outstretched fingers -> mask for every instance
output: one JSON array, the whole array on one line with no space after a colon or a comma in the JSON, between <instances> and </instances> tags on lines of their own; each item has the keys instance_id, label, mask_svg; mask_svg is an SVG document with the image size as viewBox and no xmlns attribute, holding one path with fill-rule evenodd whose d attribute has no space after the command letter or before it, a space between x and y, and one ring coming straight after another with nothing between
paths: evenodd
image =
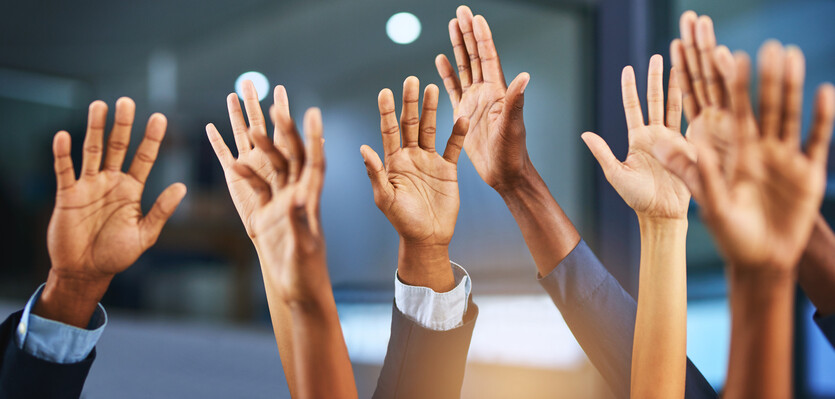
<instances>
[{"instance_id":1,"label":"outstretched fingers","mask_svg":"<svg viewBox=\"0 0 835 399\"><path fill-rule=\"evenodd\" d=\"M473 28L475 39L477 43L478 54L483 75L483 80L487 83L495 83L505 87L506 83L491 31L485 18L478 14L473 20Z\"/></svg>"},{"instance_id":2,"label":"outstretched fingers","mask_svg":"<svg viewBox=\"0 0 835 399\"><path fill-rule=\"evenodd\" d=\"M671 129L677 132L681 132L682 104L682 94L679 86L678 73L677 69L674 66L670 71L668 90L668 94L666 114L666 126Z\"/></svg>"},{"instance_id":3,"label":"outstretched fingers","mask_svg":"<svg viewBox=\"0 0 835 399\"><path fill-rule=\"evenodd\" d=\"M438 102L438 89L436 85L430 84L425 88L424 93L422 111L420 116L419 129L419 146L426 151L435 152L436 126L436 118Z\"/></svg>"},{"instance_id":4,"label":"outstretched fingers","mask_svg":"<svg viewBox=\"0 0 835 399\"><path fill-rule=\"evenodd\" d=\"M626 119L627 126L628 130L632 130L644 125L644 124L640 101L637 93L636 82L633 68L630 66L626 66L622 72L622 98Z\"/></svg>"},{"instance_id":5,"label":"outstretched fingers","mask_svg":"<svg viewBox=\"0 0 835 399\"><path fill-rule=\"evenodd\" d=\"M128 174L144 185L155 161L157 157L160 145L164 137L167 124L167 120L165 116L159 113L155 113L150 117L146 128L145 135L137 150L132 161Z\"/></svg>"},{"instance_id":6,"label":"outstretched fingers","mask_svg":"<svg viewBox=\"0 0 835 399\"><path fill-rule=\"evenodd\" d=\"M313 211L318 215L318 206L324 180L325 166L323 131L323 127L321 111L319 108L311 108L306 111L303 122L305 138L305 169L303 173L302 181L306 183L309 199L315 199L313 203L315 205Z\"/></svg>"},{"instance_id":7,"label":"outstretched fingers","mask_svg":"<svg viewBox=\"0 0 835 399\"><path fill-rule=\"evenodd\" d=\"M708 105L703 76L696 41L696 26L698 21L698 17L696 13L692 11L687 11L681 15L680 24L680 29L681 41L691 85L692 92L700 110Z\"/></svg>"},{"instance_id":8,"label":"outstretched fingers","mask_svg":"<svg viewBox=\"0 0 835 399\"><path fill-rule=\"evenodd\" d=\"M235 159L230 150L224 141L214 124L210 123L206 125L206 133L212 147L224 171L227 171Z\"/></svg>"},{"instance_id":9,"label":"outstretched fingers","mask_svg":"<svg viewBox=\"0 0 835 399\"><path fill-rule=\"evenodd\" d=\"M801 130L803 87L805 75L805 60L803 54L799 48L795 46L788 46L786 53L784 88L784 106L782 118L781 138L789 144L795 147L799 147L801 138Z\"/></svg>"},{"instance_id":10,"label":"outstretched fingers","mask_svg":"<svg viewBox=\"0 0 835 399\"><path fill-rule=\"evenodd\" d=\"M76 181L75 174L71 157L71 138L68 132L64 131L60 131L54 136L53 143L54 167L56 176L57 188L59 192L73 187Z\"/></svg>"},{"instance_id":11,"label":"outstretched fingers","mask_svg":"<svg viewBox=\"0 0 835 399\"><path fill-rule=\"evenodd\" d=\"M436 57L435 62L438 72L443 81L444 87L448 94L453 109L457 109L462 93L461 83L455 75L455 71L446 56L441 54Z\"/></svg>"},{"instance_id":12,"label":"outstretched fingers","mask_svg":"<svg viewBox=\"0 0 835 399\"><path fill-rule=\"evenodd\" d=\"M135 104L131 98L123 97L116 101L116 107L113 127L108 142L104 163L104 170L119 172L122 168L126 153L130 143L130 135L135 113Z\"/></svg>"},{"instance_id":13,"label":"outstretched fingers","mask_svg":"<svg viewBox=\"0 0 835 399\"><path fill-rule=\"evenodd\" d=\"M443 158L452 163L457 164L461 152L464 145L465 138L469 128L469 119L466 117L460 117L453 126L453 130L446 147Z\"/></svg>"},{"instance_id":14,"label":"outstretched fingers","mask_svg":"<svg viewBox=\"0 0 835 399\"><path fill-rule=\"evenodd\" d=\"M716 46L716 40L712 18L704 15L698 18L696 29L696 39L699 56L700 65L703 76L706 93L707 104L714 106L722 106L723 100L725 96L719 77L713 62L713 53Z\"/></svg>"},{"instance_id":15,"label":"outstretched fingers","mask_svg":"<svg viewBox=\"0 0 835 399\"><path fill-rule=\"evenodd\" d=\"M664 125L664 104L663 81L663 59L661 55L655 54L650 59L648 70L647 90L648 114L649 124Z\"/></svg>"},{"instance_id":16,"label":"outstretched fingers","mask_svg":"<svg viewBox=\"0 0 835 399\"><path fill-rule=\"evenodd\" d=\"M393 192L392 188L388 180L387 172L382 161L377 153L367 145L362 145L360 150L372 187L375 203L379 207L388 202L390 197Z\"/></svg>"},{"instance_id":17,"label":"outstretched fingers","mask_svg":"<svg viewBox=\"0 0 835 399\"><path fill-rule=\"evenodd\" d=\"M814 106L814 113L812 126L809 135L806 151L807 156L815 162L821 167L825 167L826 165L833 128L833 120L835 120L835 87L830 83L825 83L818 89Z\"/></svg>"},{"instance_id":18,"label":"outstretched fingers","mask_svg":"<svg viewBox=\"0 0 835 399\"><path fill-rule=\"evenodd\" d=\"M701 111L693 93L689 70L687 66L685 52L681 39L674 39L671 44L670 52L672 65L677 71L677 79L682 91L682 102L685 115L688 121L692 121Z\"/></svg>"},{"instance_id":19,"label":"outstretched fingers","mask_svg":"<svg viewBox=\"0 0 835 399\"><path fill-rule=\"evenodd\" d=\"M785 54L782 45L775 40L769 40L759 49L758 60L760 80L760 131L762 136L766 138L779 138L783 108L783 84L785 61Z\"/></svg>"},{"instance_id":20,"label":"outstretched fingers","mask_svg":"<svg viewBox=\"0 0 835 399\"><path fill-rule=\"evenodd\" d=\"M381 133L385 159L387 159L401 148L400 139L400 130L397 119L393 94L390 89L383 89L378 96L378 105L381 122Z\"/></svg>"},{"instance_id":21,"label":"outstretched fingers","mask_svg":"<svg viewBox=\"0 0 835 399\"><path fill-rule=\"evenodd\" d=\"M186 186L182 183L174 183L162 192L149 212L140 222L141 235L145 248L148 248L154 244L159 236L164 225L173 214L187 192Z\"/></svg>"},{"instance_id":22,"label":"outstretched fingers","mask_svg":"<svg viewBox=\"0 0 835 399\"><path fill-rule=\"evenodd\" d=\"M403 88L402 105L400 120L400 126L403 143L403 148L410 147L417 147L419 139L419 125L420 119L418 102L420 94L419 89L420 82L415 76L410 76L404 82Z\"/></svg>"},{"instance_id":23,"label":"outstretched fingers","mask_svg":"<svg viewBox=\"0 0 835 399\"><path fill-rule=\"evenodd\" d=\"M103 150L103 134L106 122L106 118L108 107L103 101L97 100L90 104L88 112L88 124L83 146L83 158L81 175L90 177L94 176L98 173L100 168Z\"/></svg>"},{"instance_id":24,"label":"outstretched fingers","mask_svg":"<svg viewBox=\"0 0 835 399\"><path fill-rule=\"evenodd\" d=\"M610 182L616 173L622 168L622 164L614 155L604 139L592 132L585 132L580 136L600 165L605 175Z\"/></svg>"},{"instance_id":25,"label":"outstretched fingers","mask_svg":"<svg viewBox=\"0 0 835 399\"><path fill-rule=\"evenodd\" d=\"M252 147L248 137L248 128L246 124L237 94L232 93L227 96L227 108L230 121L236 146L238 152L238 156L242 155L250 151Z\"/></svg>"},{"instance_id":26,"label":"outstretched fingers","mask_svg":"<svg viewBox=\"0 0 835 399\"><path fill-rule=\"evenodd\" d=\"M463 36L464 42L469 59L470 70L472 74L472 83L479 83L483 81L481 62L477 42L474 33L473 22L474 16L470 8L466 6L459 6L456 12L460 30Z\"/></svg>"},{"instance_id":27,"label":"outstretched fingers","mask_svg":"<svg viewBox=\"0 0 835 399\"><path fill-rule=\"evenodd\" d=\"M472 74L469 57L458 19L454 18L449 23L449 33L460 79L460 85L463 90L467 90L472 84Z\"/></svg>"}]
</instances>

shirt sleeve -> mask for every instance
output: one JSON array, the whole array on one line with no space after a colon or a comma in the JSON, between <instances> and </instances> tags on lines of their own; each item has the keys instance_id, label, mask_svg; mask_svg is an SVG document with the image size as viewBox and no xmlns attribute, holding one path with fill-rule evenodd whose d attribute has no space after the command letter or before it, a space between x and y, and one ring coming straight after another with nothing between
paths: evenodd
<instances>
[{"instance_id":1,"label":"shirt sleeve","mask_svg":"<svg viewBox=\"0 0 835 399\"><path fill-rule=\"evenodd\" d=\"M559 264L553 271L544 277L537 275L538 281L549 294L575 337L591 362L604 378L617 398L628 398L630 393L632 345L637 307L636 302L602 264L582 239L575 248ZM687 359L685 395L686 399L705 398L716 398L717 394L696 367Z\"/></svg>"},{"instance_id":2,"label":"shirt sleeve","mask_svg":"<svg viewBox=\"0 0 835 399\"><path fill-rule=\"evenodd\" d=\"M816 313L814 319L819 328L823 333L832 346L835 348L835 314L830 315L826 316L821 316Z\"/></svg>"},{"instance_id":3,"label":"shirt sleeve","mask_svg":"<svg viewBox=\"0 0 835 399\"><path fill-rule=\"evenodd\" d=\"M26 304L16 331L17 346L29 354L43 360L61 364L77 363L86 359L97 343L107 323L107 315L100 303L90 320L88 327L84 329L41 317L30 312L39 299L44 286L42 284Z\"/></svg>"},{"instance_id":4,"label":"shirt sleeve","mask_svg":"<svg viewBox=\"0 0 835 399\"><path fill-rule=\"evenodd\" d=\"M395 277L395 304L398 310L422 327L437 331L448 331L463 325L463 319L467 309L468 301L471 291L471 281L469 275L463 267L451 262L451 266L455 280L455 288L447 292L439 293L427 287L407 285L401 281L396 272Z\"/></svg>"}]
</instances>

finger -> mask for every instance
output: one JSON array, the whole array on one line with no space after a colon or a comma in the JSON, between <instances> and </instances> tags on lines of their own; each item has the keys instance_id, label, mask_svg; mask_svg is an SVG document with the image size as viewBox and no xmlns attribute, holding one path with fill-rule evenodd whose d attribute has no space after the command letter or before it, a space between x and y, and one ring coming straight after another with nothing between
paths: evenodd
<instances>
[{"instance_id":1,"label":"finger","mask_svg":"<svg viewBox=\"0 0 835 399\"><path fill-rule=\"evenodd\" d=\"M719 76L719 80L723 86L722 91L729 98L733 85L732 83L736 76L736 66L733 55L725 45L716 47L712 56L714 66Z\"/></svg>"},{"instance_id":2,"label":"finger","mask_svg":"<svg viewBox=\"0 0 835 399\"><path fill-rule=\"evenodd\" d=\"M473 27L475 39L477 43L478 54L483 75L483 80L488 83L494 83L499 84L506 88L506 84L500 61L496 50L491 31L487 22L483 16L479 15L473 19Z\"/></svg>"},{"instance_id":3,"label":"finger","mask_svg":"<svg viewBox=\"0 0 835 399\"><path fill-rule=\"evenodd\" d=\"M710 17L704 15L698 18L696 29L696 39L704 82L706 90L708 104L716 106L721 106L724 95L722 86L718 80L718 76L713 61L713 53L716 46L716 41L713 22Z\"/></svg>"},{"instance_id":4,"label":"finger","mask_svg":"<svg viewBox=\"0 0 835 399\"><path fill-rule=\"evenodd\" d=\"M273 107L273 117L276 128L282 137L281 142L287 145L284 153L282 154L288 163L287 182L295 182L300 178L305 160L305 151L304 144L298 131L294 121L290 116L279 111Z\"/></svg>"},{"instance_id":5,"label":"finger","mask_svg":"<svg viewBox=\"0 0 835 399\"><path fill-rule=\"evenodd\" d=\"M461 85L449 61L445 55L441 54L436 57L435 61L437 69L447 92L453 109L457 109L462 93Z\"/></svg>"},{"instance_id":6,"label":"finger","mask_svg":"<svg viewBox=\"0 0 835 399\"><path fill-rule=\"evenodd\" d=\"M392 189L388 180L387 173L379 156L376 152L367 145L363 145L360 150L372 187L375 203L382 209L382 205L388 203L392 193Z\"/></svg>"},{"instance_id":7,"label":"finger","mask_svg":"<svg viewBox=\"0 0 835 399\"><path fill-rule=\"evenodd\" d=\"M694 154L688 151L677 141L663 139L657 141L652 149L653 155L667 170L683 182L697 202L701 202L702 198L702 194L701 181L698 168L696 166L696 158Z\"/></svg>"},{"instance_id":8,"label":"finger","mask_svg":"<svg viewBox=\"0 0 835 399\"><path fill-rule=\"evenodd\" d=\"M530 75L524 71L518 75L511 83L506 93L506 99L503 112L508 122L512 122L516 121L520 122L523 120L524 96L524 92L530 80Z\"/></svg>"},{"instance_id":9,"label":"finger","mask_svg":"<svg viewBox=\"0 0 835 399\"><path fill-rule=\"evenodd\" d=\"M636 82L634 72L631 66L626 66L622 72L622 97L628 130L634 129L644 125L644 124L640 101L637 93Z\"/></svg>"},{"instance_id":10,"label":"finger","mask_svg":"<svg viewBox=\"0 0 835 399\"><path fill-rule=\"evenodd\" d=\"M472 83L478 83L483 82L480 56L476 39L473 30L473 21L474 17L472 12L468 6L459 6L457 10L457 18L469 59L470 70L472 75Z\"/></svg>"},{"instance_id":11,"label":"finger","mask_svg":"<svg viewBox=\"0 0 835 399\"><path fill-rule=\"evenodd\" d=\"M806 153L809 158L825 167L827 159L833 128L833 120L835 120L835 88L830 82L822 85L818 90L814 106L814 113L812 126L809 135L809 139L807 143Z\"/></svg>"},{"instance_id":12,"label":"finger","mask_svg":"<svg viewBox=\"0 0 835 399\"><path fill-rule=\"evenodd\" d=\"M159 113L155 113L149 118L144 137L140 144L134 157L128 173L138 181L144 184L157 157L160 145L165 133L167 125L167 120L165 116Z\"/></svg>"},{"instance_id":13,"label":"finger","mask_svg":"<svg viewBox=\"0 0 835 399\"><path fill-rule=\"evenodd\" d=\"M227 96L227 105L228 113L232 128L237 150L239 156L250 151L252 147L248 137L248 128L246 124L237 94L232 93Z\"/></svg>"},{"instance_id":14,"label":"finger","mask_svg":"<svg viewBox=\"0 0 835 399\"><path fill-rule=\"evenodd\" d=\"M288 119L290 118L289 101L286 89L283 85L277 85L274 90L274 103L275 111L281 114ZM274 143L278 145L282 148L284 148L288 145L283 140L283 138L279 131L276 129L273 136Z\"/></svg>"},{"instance_id":15,"label":"finger","mask_svg":"<svg viewBox=\"0 0 835 399\"><path fill-rule=\"evenodd\" d=\"M251 134L261 134L266 135L266 124L262 109L261 110L258 94L253 83L249 80L245 80L243 83L242 88L244 99L244 105L249 123L248 136Z\"/></svg>"},{"instance_id":16,"label":"finger","mask_svg":"<svg viewBox=\"0 0 835 399\"><path fill-rule=\"evenodd\" d=\"M453 127L452 133L447 143L443 158L452 163L457 164L461 151L463 147L466 135L469 128L469 119L466 117L462 117L458 119Z\"/></svg>"},{"instance_id":17,"label":"finger","mask_svg":"<svg viewBox=\"0 0 835 399\"><path fill-rule=\"evenodd\" d=\"M211 123L206 126L207 136L214 151L224 171L226 171L235 160L228 147L214 125Z\"/></svg>"},{"instance_id":18,"label":"finger","mask_svg":"<svg viewBox=\"0 0 835 399\"><path fill-rule=\"evenodd\" d=\"M694 96L699 108L703 108L708 105L706 96L699 55L696 45L696 26L698 18L696 13L692 11L688 11L682 14L680 21L680 30L682 46L684 50L685 60Z\"/></svg>"},{"instance_id":19,"label":"finger","mask_svg":"<svg viewBox=\"0 0 835 399\"><path fill-rule=\"evenodd\" d=\"M404 148L418 145L419 133L419 124L420 120L418 103L419 99L419 81L415 76L410 76L404 81L403 92L403 105L401 111L400 122Z\"/></svg>"},{"instance_id":20,"label":"finger","mask_svg":"<svg viewBox=\"0 0 835 399\"><path fill-rule=\"evenodd\" d=\"M68 132L64 131L60 131L54 136L53 143L54 166L57 184L57 190L59 191L71 188L75 183L75 174L71 157L71 138Z\"/></svg>"},{"instance_id":21,"label":"finger","mask_svg":"<svg viewBox=\"0 0 835 399\"><path fill-rule=\"evenodd\" d=\"M804 55L797 46L789 46L786 51L784 108L783 115L783 126L781 130L781 138L791 144L800 147L803 89L805 74L805 62Z\"/></svg>"},{"instance_id":22,"label":"finger","mask_svg":"<svg viewBox=\"0 0 835 399\"><path fill-rule=\"evenodd\" d=\"M240 162L235 162L232 166L232 171L237 174L248 183L257 197L260 205L263 205L270 201L272 194L269 184L263 179L249 166Z\"/></svg>"},{"instance_id":23,"label":"finger","mask_svg":"<svg viewBox=\"0 0 835 399\"><path fill-rule=\"evenodd\" d=\"M700 109L692 90L692 84L690 80L690 75L687 66L683 45L680 39L674 39L671 44L671 59L673 67L677 70L677 79L682 91L682 102L685 115L688 121L692 121L699 113Z\"/></svg>"},{"instance_id":24,"label":"finger","mask_svg":"<svg viewBox=\"0 0 835 399\"><path fill-rule=\"evenodd\" d=\"M782 45L774 40L769 40L759 49L758 60L760 79L760 131L763 137L778 138L781 126L782 103L784 68L784 53Z\"/></svg>"},{"instance_id":25,"label":"finger","mask_svg":"<svg viewBox=\"0 0 835 399\"><path fill-rule=\"evenodd\" d=\"M610 148L602 138L596 134L591 132L585 132L580 136L600 165L605 175L610 182L615 173L622 168L622 164L613 154Z\"/></svg>"},{"instance_id":26,"label":"finger","mask_svg":"<svg viewBox=\"0 0 835 399\"><path fill-rule=\"evenodd\" d=\"M289 166L288 162L282 153L278 149L273 141L263 134L253 133L252 138L256 148L263 152L267 157L276 173L277 178L274 183L279 187L283 187L286 183Z\"/></svg>"},{"instance_id":27,"label":"finger","mask_svg":"<svg viewBox=\"0 0 835 399\"><path fill-rule=\"evenodd\" d=\"M419 146L425 150L432 152L436 151L435 150L436 124L436 117L438 101L438 89L436 85L430 84L424 90L423 104L420 118L419 135Z\"/></svg>"},{"instance_id":28,"label":"finger","mask_svg":"<svg viewBox=\"0 0 835 399\"><path fill-rule=\"evenodd\" d=\"M469 56L459 24L458 19L452 19L449 24L449 31L451 43L452 44L460 79L462 89L465 90L472 84L472 74L470 66Z\"/></svg>"},{"instance_id":29,"label":"finger","mask_svg":"<svg viewBox=\"0 0 835 399\"><path fill-rule=\"evenodd\" d=\"M751 140L756 138L756 130L751 128L750 124L753 119L753 113L749 91L750 83L750 59L746 53L739 51L734 56L734 67L732 87L730 96L731 100L731 105L738 133L737 138L744 141Z\"/></svg>"},{"instance_id":30,"label":"finger","mask_svg":"<svg viewBox=\"0 0 835 399\"><path fill-rule=\"evenodd\" d=\"M666 126L671 129L677 132L681 132L682 104L682 97L681 90L678 83L679 81L677 68L673 67L670 71L668 90L668 95L666 113Z\"/></svg>"},{"instance_id":31,"label":"finger","mask_svg":"<svg viewBox=\"0 0 835 399\"><path fill-rule=\"evenodd\" d=\"M311 108L306 111L304 118L304 129L306 148L304 179L308 185L308 192L315 195L309 198L315 198L315 210L318 214L318 202L324 181L325 163L323 144L323 128L321 110L318 108Z\"/></svg>"},{"instance_id":32,"label":"finger","mask_svg":"<svg viewBox=\"0 0 835 399\"><path fill-rule=\"evenodd\" d=\"M135 104L131 98L123 97L116 101L116 108L113 127L108 142L107 151L104 162L104 169L111 171L121 171L127 150L130 143L130 135L135 113Z\"/></svg>"},{"instance_id":33,"label":"finger","mask_svg":"<svg viewBox=\"0 0 835 399\"><path fill-rule=\"evenodd\" d=\"M186 186L182 183L174 183L163 191L157 199L148 214L142 219L140 228L143 232L142 237L145 248L148 248L156 242L162 229L167 221L171 217L186 194L187 190Z\"/></svg>"},{"instance_id":34,"label":"finger","mask_svg":"<svg viewBox=\"0 0 835 399\"><path fill-rule=\"evenodd\" d=\"M97 100L90 104L88 114L88 119L87 130L83 146L83 159L81 176L95 176L99 171L103 149L103 133L105 126L108 107L103 101Z\"/></svg>"},{"instance_id":35,"label":"finger","mask_svg":"<svg viewBox=\"0 0 835 399\"><path fill-rule=\"evenodd\" d=\"M662 125L664 121L663 66L663 59L661 55L655 54L650 59L648 71L647 92L648 110L649 124L655 124Z\"/></svg>"},{"instance_id":36,"label":"finger","mask_svg":"<svg viewBox=\"0 0 835 399\"><path fill-rule=\"evenodd\" d=\"M395 104L392 91L388 89L383 89L378 96L378 105L381 121L381 129L384 154L386 160L401 148L400 141L400 130L395 111Z\"/></svg>"}]
</instances>

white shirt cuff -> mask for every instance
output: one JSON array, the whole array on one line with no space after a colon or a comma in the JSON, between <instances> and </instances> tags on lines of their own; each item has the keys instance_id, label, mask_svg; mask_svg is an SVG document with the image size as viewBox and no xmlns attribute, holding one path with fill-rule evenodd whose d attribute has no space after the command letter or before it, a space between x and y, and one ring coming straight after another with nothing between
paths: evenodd
<instances>
[{"instance_id":1,"label":"white shirt cuff","mask_svg":"<svg viewBox=\"0 0 835 399\"><path fill-rule=\"evenodd\" d=\"M471 291L471 280L465 269L451 261L451 267L453 271L456 287L450 291L439 293L427 287L406 285L402 282L396 272L395 277L395 303L400 312L423 327L429 329L439 331L447 331L463 325L463 318L466 313L469 298Z\"/></svg>"}]
</instances>

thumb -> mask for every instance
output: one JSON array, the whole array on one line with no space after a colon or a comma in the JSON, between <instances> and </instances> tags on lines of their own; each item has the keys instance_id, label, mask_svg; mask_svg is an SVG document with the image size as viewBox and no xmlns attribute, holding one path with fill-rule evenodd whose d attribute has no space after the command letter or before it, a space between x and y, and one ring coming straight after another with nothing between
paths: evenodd
<instances>
[{"instance_id":1,"label":"thumb","mask_svg":"<svg viewBox=\"0 0 835 399\"><path fill-rule=\"evenodd\" d=\"M611 181L612 174L618 170L622 166L620 161L615 157L606 142L599 136L591 132L586 132L581 135L581 138L585 143L593 155L600 165L606 177Z\"/></svg>"},{"instance_id":2,"label":"thumb","mask_svg":"<svg viewBox=\"0 0 835 399\"><path fill-rule=\"evenodd\" d=\"M368 145L363 145L360 150L364 161L371 184L374 196L375 202L379 207L381 203L385 203L384 199L388 197L389 191L389 184L386 170L378 154Z\"/></svg>"},{"instance_id":3,"label":"thumb","mask_svg":"<svg viewBox=\"0 0 835 399\"><path fill-rule=\"evenodd\" d=\"M144 241L143 245L147 248L151 247L156 241L164 225L174 212L186 194L187 190L186 186L182 183L174 183L162 192L149 212L141 221L140 227Z\"/></svg>"},{"instance_id":4,"label":"thumb","mask_svg":"<svg viewBox=\"0 0 835 399\"><path fill-rule=\"evenodd\" d=\"M530 75L525 72L518 74L508 87L506 94L506 100L504 106L504 114L508 121L516 121L520 122L523 120L524 92L530 80Z\"/></svg>"}]
</instances>

